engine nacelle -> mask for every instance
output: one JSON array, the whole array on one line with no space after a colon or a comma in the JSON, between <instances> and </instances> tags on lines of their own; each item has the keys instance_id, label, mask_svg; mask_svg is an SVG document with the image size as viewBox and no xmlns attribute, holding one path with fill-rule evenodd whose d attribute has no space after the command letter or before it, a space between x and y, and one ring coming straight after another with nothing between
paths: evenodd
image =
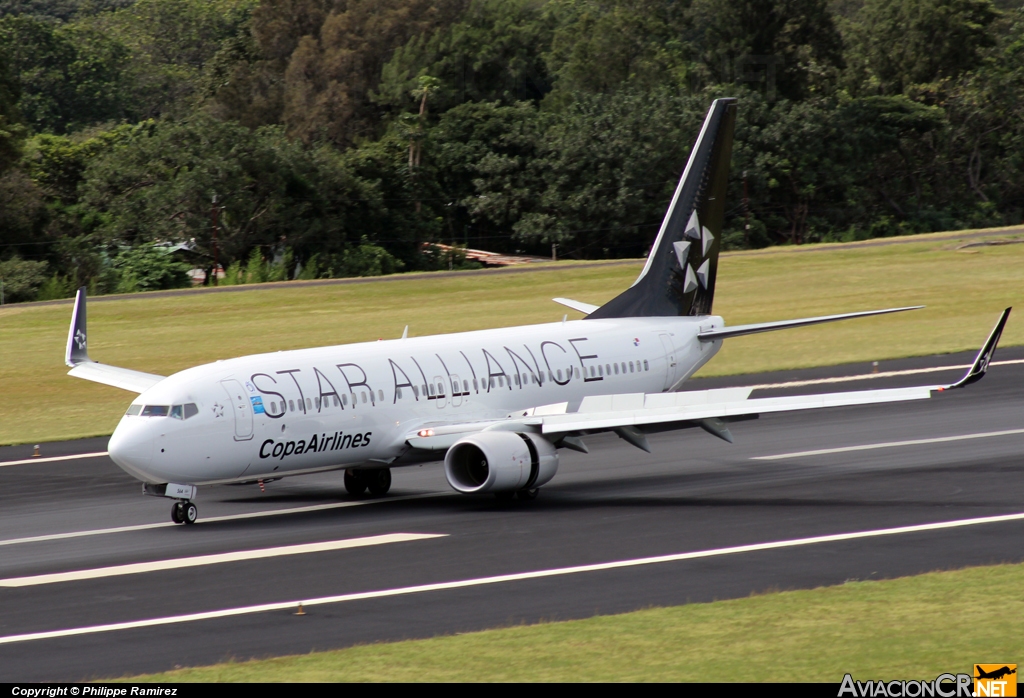
<instances>
[{"instance_id":1,"label":"engine nacelle","mask_svg":"<svg viewBox=\"0 0 1024 698\"><path fill-rule=\"evenodd\" d=\"M535 434L504 431L485 431L462 438L448 449L444 462L446 478L454 489L465 494L488 492L513 491L538 487L550 481L555 475L558 465L558 455L554 446L544 438Z\"/></svg>"}]
</instances>

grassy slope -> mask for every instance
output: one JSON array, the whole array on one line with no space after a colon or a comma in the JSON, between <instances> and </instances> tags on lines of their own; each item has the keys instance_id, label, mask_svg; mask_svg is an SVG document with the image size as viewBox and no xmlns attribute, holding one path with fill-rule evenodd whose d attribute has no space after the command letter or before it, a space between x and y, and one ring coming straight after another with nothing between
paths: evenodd
<instances>
[{"instance_id":1,"label":"grassy slope","mask_svg":"<svg viewBox=\"0 0 1024 698\"><path fill-rule=\"evenodd\" d=\"M920 242L881 247L831 246L825 251L775 249L761 253L722 256L714 309L735 324L910 304L928 304L926 311L730 340L702 375L719 375L956 351L977 347L1003 307L1024 302L1024 245L953 250L953 240L925 238ZM196 364L249 353L397 337L408 323L411 336L559 320L566 311L549 300L559 295L597 304L606 301L630 284L641 264L580 269L569 263L554 271L509 275L432 278L428 275L409 280L360 285L313 287L290 284L256 292L132 299L92 304L89 309L91 357L99 361L165 375ZM5 394L0 403L0 444L55 440L110 433L132 396L122 391L67 377L62 363L70 306L0 308L0 380ZM1011 320L1002 340L1006 344L1024 344L1024 323Z\"/></svg>"},{"instance_id":2,"label":"grassy slope","mask_svg":"<svg viewBox=\"0 0 1024 698\"><path fill-rule=\"evenodd\" d=\"M1024 640L1012 620L1024 613L1024 565L1007 565L937 573L886 581L854 582L835 587L770 594L743 599L648 610L576 621L524 626L415 641L361 646L330 652L175 671L141 679L157 681L630 681L796 681L839 682L847 671L857 679L931 679L943 672L970 673L974 662L1018 662L1024 655Z\"/></svg>"}]
</instances>

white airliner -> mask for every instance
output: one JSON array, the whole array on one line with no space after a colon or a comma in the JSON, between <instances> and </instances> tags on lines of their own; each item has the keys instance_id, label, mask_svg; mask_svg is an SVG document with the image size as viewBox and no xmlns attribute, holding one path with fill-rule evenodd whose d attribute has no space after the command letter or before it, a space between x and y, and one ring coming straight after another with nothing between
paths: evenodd
<instances>
[{"instance_id":1,"label":"white airliner","mask_svg":"<svg viewBox=\"0 0 1024 698\"><path fill-rule=\"evenodd\" d=\"M711 106L643 270L630 288L601 307L566 299L554 300L587 315L583 320L253 355L202 365L166 377L95 363L87 355L85 292L78 290L65 356L71 375L138 393L109 441L110 458L144 484L144 493L174 499L171 518L177 523L195 523L197 486L260 481L342 468L349 493L384 495L391 485L391 467L443 460L447 480L456 491L529 499L556 474L561 447L587 453L584 436L610 430L637 448L649 451L646 433L697 427L732 443L728 422L772 412L924 399L941 390L964 386L983 377L1008 315L1005 310L969 372L956 384L750 400L751 388L677 392L686 380L717 353L725 339L754 333L912 309L900 308L732 327L711 313L736 112L735 99L718 99Z\"/></svg>"}]
</instances>

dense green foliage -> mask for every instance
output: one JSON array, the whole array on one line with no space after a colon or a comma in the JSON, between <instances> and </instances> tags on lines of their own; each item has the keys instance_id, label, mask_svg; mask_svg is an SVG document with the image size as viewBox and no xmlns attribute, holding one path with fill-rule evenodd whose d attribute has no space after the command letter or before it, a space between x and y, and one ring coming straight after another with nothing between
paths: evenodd
<instances>
[{"instance_id":1,"label":"dense green foliage","mask_svg":"<svg viewBox=\"0 0 1024 698\"><path fill-rule=\"evenodd\" d=\"M28 282L19 298L60 295L87 283L98 293L189 284L183 268L224 266L227 284L448 267L456 257L437 254L430 242L534 253L584 258L645 254L707 107L717 95L741 98L725 242L731 248L850 239L1022 221L1024 204L1024 9L1014 0L506 0L0 0L0 260L10 260Z\"/></svg>"}]
</instances>

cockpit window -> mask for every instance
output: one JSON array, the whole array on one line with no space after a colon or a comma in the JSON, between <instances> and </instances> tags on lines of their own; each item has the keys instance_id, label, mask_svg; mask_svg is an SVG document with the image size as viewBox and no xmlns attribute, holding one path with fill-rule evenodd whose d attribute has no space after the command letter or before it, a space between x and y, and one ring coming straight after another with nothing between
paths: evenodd
<instances>
[{"instance_id":1,"label":"cockpit window","mask_svg":"<svg viewBox=\"0 0 1024 698\"><path fill-rule=\"evenodd\" d=\"M165 405L146 405L142 411L142 416L146 417L147 416L154 417L158 416L162 417L168 415L170 407Z\"/></svg>"},{"instance_id":2,"label":"cockpit window","mask_svg":"<svg viewBox=\"0 0 1024 698\"><path fill-rule=\"evenodd\" d=\"M131 416L135 416L139 415L142 410L143 406L139 404L133 404L127 409L126 415Z\"/></svg>"},{"instance_id":3,"label":"cockpit window","mask_svg":"<svg viewBox=\"0 0 1024 698\"><path fill-rule=\"evenodd\" d=\"M175 405L170 408L170 417L181 420L187 419L198 414L198 407L193 403L189 403L182 405Z\"/></svg>"}]
</instances>

